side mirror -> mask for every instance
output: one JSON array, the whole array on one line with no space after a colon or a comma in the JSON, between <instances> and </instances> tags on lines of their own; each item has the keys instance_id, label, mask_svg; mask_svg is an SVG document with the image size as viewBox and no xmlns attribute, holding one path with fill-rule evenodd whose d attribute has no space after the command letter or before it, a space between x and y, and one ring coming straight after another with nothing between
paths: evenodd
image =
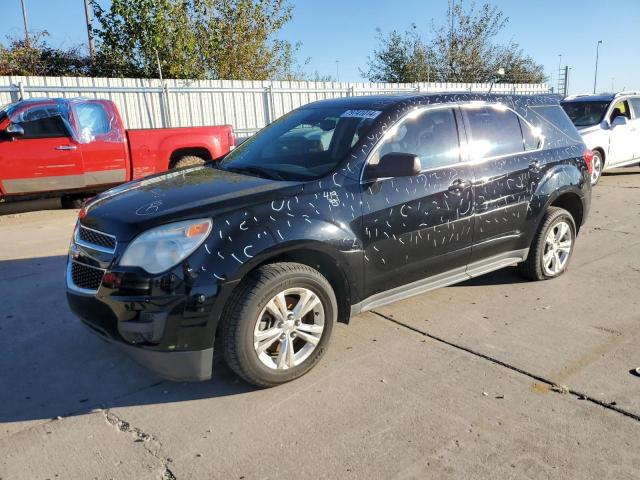
<instances>
[{"instance_id":1,"label":"side mirror","mask_svg":"<svg viewBox=\"0 0 640 480\"><path fill-rule=\"evenodd\" d=\"M19 125L14 123L10 123L5 130L5 133L9 138L14 139L17 137L23 136L25 132L23 128Z\"/></svg>"},{"instance_id":2,"label":"side mirror","mask_svg":"<svg viewBox=\"0 0 640 480\"><path fill-rule=\"evenodd\" d=\"M623 116L616 116L612 122L611 124L612 126L613 127L627 124L627 118Z\"/></svg>"},{"instance_id":3,"label":"side mirror","mask_svg":"<svg viewBox=\"0 0 640 480\"><path fill-rule=\"evenodd\" d=\"M405 177L418 175L421 171L421 162L419 156L405 153L392 152L383 156L377 165L373 166L368 166L365 172L364 180L373 180L382 178Z\"/></svg>"}]
</instances>

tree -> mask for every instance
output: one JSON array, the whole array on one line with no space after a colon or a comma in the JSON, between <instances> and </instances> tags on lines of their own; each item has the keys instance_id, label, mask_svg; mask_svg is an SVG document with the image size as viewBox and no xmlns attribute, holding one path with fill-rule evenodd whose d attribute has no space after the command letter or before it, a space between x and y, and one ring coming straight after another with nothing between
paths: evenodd
<instances>
[{"instance_id":1,"label":"tree","mask_svg":"<svg viewBox=\"0 0 640 480\"><path fill-rule=\"evenodd\" d=\"M292 69L296 47L286 41L278 39L275 35L291 19L292 9L285 0L113 0L107 11L95 0L91 0L98 27L95 32L98 43L96 62L97 73L109 76L158 77L158 58L165 77L203 79L240 79L257 80L286 77Z\"/></svg>"},{"instance_id":2,"label":"tree","mask_svg":"<svg viewBox=\"0 0 640 480\"><path fill-rule=\"evenodd\" d=\"M413 24L411 30L400 34L395 30L385 36L380 29L377 29L377 39L382 47L378 50L374 50L373 59L369 59L367 72L360 72L371 81L410 83L414 82L427 81L431 80L432 56L429 47L416 32L417 26Z\"/></svg>"},{"instance_id":3,"label":"tree","mask_svg":"<svg viewBox=\"0 0 640 480\"><path fill-rule=\"evenodd\" d=\"M368 61L368 71L362 73L372 81L393 81L410 82L427 81L452 82L487 82L494 81L516 83L541 83L545 78L542 66L538 64L530 57L525 55L517 44L510 42L505 45L496 44L495 38L507 25L508 19L499 8L486 2L477 10L474 1L467 3L463 0L458 0L454 6L450 0L446 23L431 26L432 37L428 40L417 34L415 25L407 32L400 34L395 31L386 36L378 34L380 47ZM501 67L505 70L505 75L500 77L496 74Z\"/></svg>"},{"instance_id":4,"label":"tree","mask_svg":"<svg viewBox=\"0 0 640 480\"><path fill-rule=\"evenodd\" d=\"M8 46L0 45L0 75L47 76L62 76L66 75L77 76L84 76L88 74L91 66L89 58L85 55L80 47L73 47L66 49L51 47L46 40L49 34L45 31L30 34L28 43L22 38L9 38Z\"/></svg>"}]
</instances>

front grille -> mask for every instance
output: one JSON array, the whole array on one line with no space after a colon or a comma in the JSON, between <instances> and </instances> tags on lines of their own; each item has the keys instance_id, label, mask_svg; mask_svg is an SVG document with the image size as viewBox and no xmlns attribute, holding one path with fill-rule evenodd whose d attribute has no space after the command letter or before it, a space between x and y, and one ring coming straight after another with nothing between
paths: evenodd
<instances>
[{"instance_id":1,"label":"front grille","mask_svg":"<svg viewBox=\"0 0 640 480\"><path fill-rule=\"evenodd\" d=\"M73 261L71 265L71 279L76 286L83 289L92 290L97 290L101 283L104 272L103 270Z\"/></svg>"},{"instance_id":2,"label":"front grille","mask_svg":"<svg viewBox=\"0 0 640 480\"><path fill-rule=\"evenodd\" d=\"M81 241L104 248L109 250L114 251L116 246L116 239L114 236L103 233L81 226L80 227L78 233L78 237Z\"/></svg>"}]
</instances>

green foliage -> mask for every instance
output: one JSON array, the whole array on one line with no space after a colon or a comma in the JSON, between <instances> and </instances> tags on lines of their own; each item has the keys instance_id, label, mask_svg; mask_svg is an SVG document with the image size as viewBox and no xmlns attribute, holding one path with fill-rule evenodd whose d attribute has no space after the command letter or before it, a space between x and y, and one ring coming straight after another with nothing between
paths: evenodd
<instances>
[{"instance_id":1,"label":"green foliage","mask_svg":"<svg viewBox=\"0 0 640 480\"><path fill-rule=\"evenodd\" d=\"M395 30L385 36L379 28L377 32L377 38L382 48L374 51L374 59L369 61L369 68L367 72L361 70L361 74L375 82L390 82L411 83L432 80L433 60L429 47L416 32L415 23L409 31L400 33Z\"/></svg>"},{"instance_id":2,"label":"green foliage","mask_svg":"<svg viewBox=\"0 0 640 480\"><path fill-rule=\"evenodd\" d=\"M473 1L458 0L453 7L450 1L446 19L440 26L432 25L430 38L419 35L414 24L408 32L400 33L394 31L385 36L378 31L379 47L368 60L368 70L361 73L372 81L401 82L424 82L428 81L480 83L493 81L513 83L542 83L545 78L542 66L524 54L518 45L512 42L502 45L496 43L495 38L507 25L508 19L498 7L485 2L478 10ZM504 76L500 77L496 74L501 67L506 71Z\"/></svg>"},{"instance_id":3,"label":"green foliage","mask_svg":"<svg viewBox=\"0 0 640 480\"><path fill-rule=\"evenodd\" d=\"M49 36L46 31L31 33L28 44L24 39L10 38L7 46L0 44L0 75L33 76L60 76L64 75L83 76L88 74L91 66L89 59L83 54L80 47L74 47L67 49L59 49L49 46L45 39Z\"/></svg>"},{"instance_id":4,"label":"green foliage","mask_svg":"<svg viewBox=\"0 0 640 480\"><path fill-rule=\"evenodd\" d=\"M113 0L107 11L96 0L91 0L98 27L95 31L99 52L96 59L97 73L104 76L158 77L157 57L159 58L164 77L196 79L237 79L256 80L286 78L292 70L296 48L291 43L276 38L276 33L291 19L292 9L285 0Z\"/></svg>"}]
</instances>

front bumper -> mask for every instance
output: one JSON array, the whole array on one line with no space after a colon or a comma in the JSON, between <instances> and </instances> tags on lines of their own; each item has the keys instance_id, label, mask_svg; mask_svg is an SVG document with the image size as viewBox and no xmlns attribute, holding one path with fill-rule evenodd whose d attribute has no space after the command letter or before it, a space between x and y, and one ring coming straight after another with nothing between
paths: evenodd
<instances>
[{"instance_id":1,"label":"front bumper","mask_svg":"<svg viewBox=\"0 0 640 480\"><path fill-rule=\"evenodd\" d=\"M197 252L170 271L157 275L151 275L140 269L118 267L114 260L126 249L126 244L118 243L110 249L80 241L75 233L70 249L66 272L67 301L71 309L91 331L106 340L119 346L138 362L163 377L173 380L205 380L211 378L215 334L222 310L235 282L220 283L209 275L203 275L204 269L192 268L193 262L200 266L204 252Z\"/></svg>"},{"instance_id":2,"label":"front bumper","mask_svg":"<svg viewBox=\"0 0 640 480\"><path fill-rule=\"evenodd\" d=\"M70 307L74 314L79 317L85 327L100 338L121 348L138 363L164 378L176 381L200 381L210 379L212 375L213 355L213 347L196 350L180 351L150 348L143 345L128 344L123 339L118 329L118 320L113 311L109 306L88 295L83 295L67 290L67 299Z\"/></svg>"}]
</instances>

